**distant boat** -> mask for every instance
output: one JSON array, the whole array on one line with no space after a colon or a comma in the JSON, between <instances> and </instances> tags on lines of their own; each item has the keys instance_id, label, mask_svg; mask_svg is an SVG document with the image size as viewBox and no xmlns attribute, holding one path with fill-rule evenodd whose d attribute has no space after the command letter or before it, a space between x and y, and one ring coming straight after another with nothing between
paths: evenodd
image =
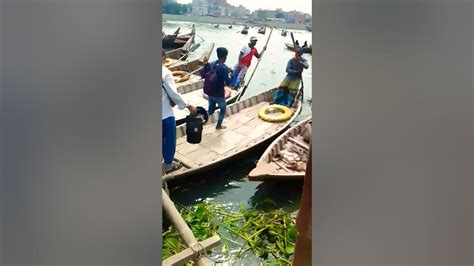
<instances>
[{"instance_id":1,"label":"distant boat","mask_svg":"<svg viewBox=\"0 0 474 266\"><path fill-rule=\"evenodd\" d=\"M312 45L305 47L300 47L301 50L302 48L302 52L305 53L310 53L311 55L312 51ZM293 44L290 44L286 43L285 45L288 50L295 51Z\"/></svg>"},{"instance_id":2,"label":"distant boat","mask_svg":"<svg viewBox=\"0 0 474 266\"><path fill-rule=\"evenodd\" d=\"M241 32L241 34L245 34L244 35L248 34L248 27L246 26L245 25Z\"/></svg>"},{"instance_id":3,"label":"distant boat","mask_svg":"<svg viewBox=\"0 0 474 266\"><path fill-rule=\"evenodd\" d=\"M215 28L219 28L219 24L215 24L214 26Z\"/></svg>"},{"instance_id":4,"label":"distant boat","mask_svg":"<svg viewBox=\"0 0 474 266\"><path fill-rule=\"evenodd\" d=\"M283 37L287 36L287 31L286 30L282 30L281 35L281 36L285 36Z\"/></svg>"},{"instance_id":5,"label":"distant boat","mask_svg":"<svg viewBox=\"0 0 474 266\"><path fill-rule=\"evenodd\" d=\"M312 26L307 24L305 26L308 31L312 32Z\"/></svg>"},{"instance_id":6,"label":"distant boat","mask_svg":"<svg viewBox=\"0 0 474 266\"><path fill-rule=\"evenodd\" d=\"M262 27L258 29L258 33L261 34L265 34L266 30L266 28L264 27Z\"/></svg>"},{"instance_id":7,"label":"distant boat","mask_svg":"<svg viewBox=\"0 0 474 266\"><path fill-rule=\"evenodd\" d=\"M228 28L231 29L234 27L231 25L230 24Z\"/></svg>"}]
</instances>

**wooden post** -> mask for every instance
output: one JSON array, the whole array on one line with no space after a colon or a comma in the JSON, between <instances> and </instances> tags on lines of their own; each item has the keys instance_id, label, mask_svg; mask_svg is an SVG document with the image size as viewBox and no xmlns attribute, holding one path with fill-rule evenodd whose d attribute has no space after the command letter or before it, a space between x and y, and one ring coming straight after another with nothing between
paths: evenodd
<instances>
[{"instance_id":1,"label":"wooden post","mask_svg":"<svg viewBox=\"0 0 474 266\"><path fill-rule=\"evenodd\" d=\"M167 213L173 224L173 225L180 235L188 247L192 250L194 254L198 252L201 256L198 255L196 259L196 265L211 265L210 261L207 257L201 255L203 254L205 255L205 251L203 245L196 239L191 230L186 223L179 213L174 204L169 197L162 187L162 192L163 210Z\"/></svg>"},{"instance_id":2,"label":"wooden post","mask_svg":"<svg viewBox=\"0 0 474 266\"><path fill-rule=\"evenodd\" d=\"M311 196L312 190L311 183L312 175L312 150L310 144L309 157L304 180L304 184L300 206L298 213L296 222L297 232L297 238L295 248L294 259L292 265L297 266L308 266L312 265L312 249L311 251L312 243L312 218L311 220L312 212Z\"/></svg>"}]
</instances>

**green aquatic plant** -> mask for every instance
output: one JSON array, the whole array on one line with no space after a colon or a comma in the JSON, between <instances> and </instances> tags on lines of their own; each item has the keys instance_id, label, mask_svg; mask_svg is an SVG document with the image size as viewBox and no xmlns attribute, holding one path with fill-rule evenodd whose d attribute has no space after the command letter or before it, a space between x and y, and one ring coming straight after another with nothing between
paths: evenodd
<instances>
[{"instance_id":1,"label":"green aquatic plant","mask_svg":"<svg viewBox=\"0 0 474 266\"><path fill-rule=\"evenodd\" d=\"M297 233L295 223L290 213L278 209L274 209L277 205L270 199L266 199L250 208L246 208L241 204L238 211L228 211L218 205L205 202L199 203L191 207L177 206L182 216L198 240L201 241L214 235L219 235L222 242L221 253L229 253L229 245L240 246L237 257L241 257L248 252L253 252L266 261L267 264L272 265L291 264L290 258L292 254L293 256ZM163 232L163 258L165 259L185 249L186 246L176 231L170 226L167 230Z\"/></svg>"}]
</instances>

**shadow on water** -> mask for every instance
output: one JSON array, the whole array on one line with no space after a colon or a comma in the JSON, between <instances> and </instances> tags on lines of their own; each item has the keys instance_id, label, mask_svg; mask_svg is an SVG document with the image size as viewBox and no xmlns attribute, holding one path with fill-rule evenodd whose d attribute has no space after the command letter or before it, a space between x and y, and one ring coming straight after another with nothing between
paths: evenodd
<instances>
[{"instance_id":1,"label":"shadow on water","mask_svg":"<svg viewBox=\"0 0 474 266\"><path fill-rule=\"evenodd\" d=\"M228 201L235 202L235 199L231 199L232 195L231 191L237 191L243 189L247 191L258 185L258 182L249 182L246 177L250 171L254 168L256 163L266 147L262 146L254 149L251 153L241 154L239 158L217 168L206 172L202 174L195 175L181 180L175 180L168 182L171 198L175 203L187 206L192 205L203 200L217 201L221 198L226 198Z\"/></svg>"},{"instance_id":2,"label":"shadow on water","mask_svg":"<svg viewBox=\"0 0 474 266\"><path fill-rule=\"evenodd\" d=\"M295 181L288 181L283 185L277 182L266 182L262 183L257 186L257 190L254 195L250 199L250 204L257 209L261 210L266 211L274 209L283 209L290 212L296 211L299 207L299 205L301 198L303 186L303 180L297 180Z\"/></svg>"}]
</instances>

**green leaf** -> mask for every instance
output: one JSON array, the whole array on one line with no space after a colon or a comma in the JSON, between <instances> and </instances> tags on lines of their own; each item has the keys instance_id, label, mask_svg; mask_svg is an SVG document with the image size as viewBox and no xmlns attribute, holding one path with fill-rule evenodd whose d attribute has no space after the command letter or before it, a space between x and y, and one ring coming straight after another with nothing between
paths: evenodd
<instances>
[{"instance_id":1,"label":"green leaf","mask_svg":"<svg viewBox=\"0 0 474 266\"><path fill-rule=\"evenodd\" d=\"M295 226L293 226L289 228L287 232L288 236L290 240L290 241L295 242L297 237L297 231Z\"/></svg>"},{"instance_id":2,"label":"green leaf","mask_svg":"<svg viewBox=\"0 0 474 266\"><path fill-rule=\"evenodd\" d=\"M292 245L288 245L290 246L287 246L285 250L288 255L290 255L294 253L294 246Z\"/></svg>"}]
</instances>

